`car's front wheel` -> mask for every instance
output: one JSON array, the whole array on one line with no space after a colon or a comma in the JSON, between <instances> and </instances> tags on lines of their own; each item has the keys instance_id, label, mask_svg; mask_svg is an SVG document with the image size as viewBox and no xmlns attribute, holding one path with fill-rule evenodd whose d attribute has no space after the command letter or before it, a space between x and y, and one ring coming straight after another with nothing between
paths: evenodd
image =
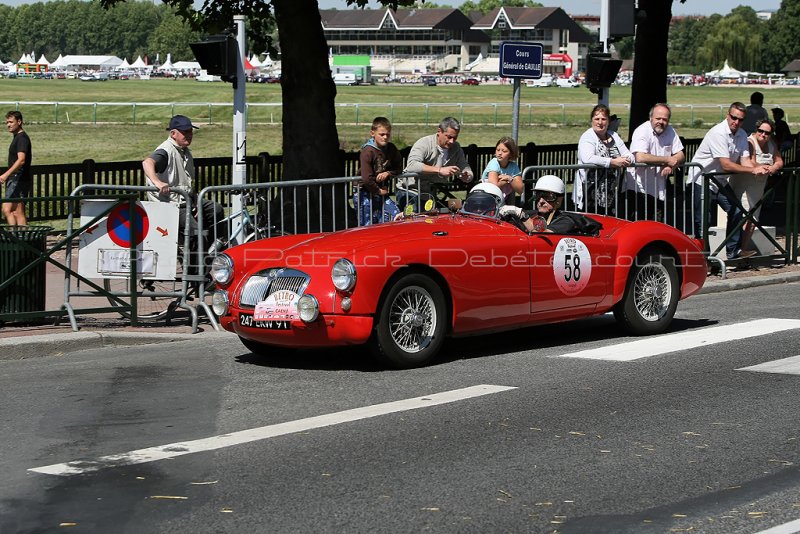
<instances>
[{"instance_id":1,"label":"car's front wheel","mask_svg":"<svg viewBox=\"0 0 800 534\"><path fill-rule=\"evenodd\" d=\"M614 316L628 332L635 335L650 335L664 332L673 319L679 298L680 290L677 272L673 258L662 254L645 252L639 255L635 264L631 269L623 298L614 308Z\"/></svg>"},{"instance_id":2,"label":"car's front wheel","mask_svg":"<svg viewBox=\"0 0 800 534\"><path fill-rule=\"evenodd\" d=\"M429 277L418 273L402 276L393 284L380 303L376 317L376 325L370 343L371 352L378 360L395 368L411 368L426 364L437 354L444 340L447 320L447 309L442 289Z\"/></svg>"}]
</instances>

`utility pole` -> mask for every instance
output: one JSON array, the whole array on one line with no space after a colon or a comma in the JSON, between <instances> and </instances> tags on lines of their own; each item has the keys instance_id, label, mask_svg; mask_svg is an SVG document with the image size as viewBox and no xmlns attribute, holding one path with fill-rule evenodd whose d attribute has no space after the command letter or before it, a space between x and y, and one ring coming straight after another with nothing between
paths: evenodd
<instances>
[{"instance_id":1,"label":"utility pole","mask_svg":"<svg viewBox=\"0 0 800 534\"><path fill-rule=\"evenodd\" d=\"M599 37L603 47L603 53L609 53L610 21L610 0L601 0L600 31ZM598 104L609 105L610 97L610 87L601 87L598 93Z\"/></svg>"},{"instance_id":2,"label":"utility pole","mask_svg":"<svg viewBox=\"0 0 800 534\"><path fill-rule=\"evenodd\" d=\"M244 66L244 55L246 51L246 40L245 19L244 15L234 15L234 21L236 28L238 51L236 64L236 77L233 84L234 92L233 141L233 168L232 185L244 185L246 181L246 119L245 115L246 107L246 96L245 92L246 80ZM232 213L242 213L241 195L231 195L231 201ZM233 221L234 226L231 230L233 236L242 224L242 219L238 218Z\"/></svg>"}]
</instances>

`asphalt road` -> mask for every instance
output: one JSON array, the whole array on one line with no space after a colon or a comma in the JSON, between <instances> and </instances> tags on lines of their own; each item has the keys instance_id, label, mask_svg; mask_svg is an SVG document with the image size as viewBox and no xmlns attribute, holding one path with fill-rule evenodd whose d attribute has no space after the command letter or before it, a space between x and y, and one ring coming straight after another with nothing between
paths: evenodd
<instances>
[{"instance_id":1,"label":"asphalt road","mask_svg":"<svg viewBox=\"0 0 800 534\"><path fill-rule=\"evenodd\" d=\"M446 343L444 359L429 368L389 372L373 366L362 349L307 352L266 360L251 355L234 337L125 348L87 350L56 357L0 362L0 532L251 532L366 532L753 533L800 520L800 421L797 414L800 375L740 369L800 355L800 283L696 296L681 303L669 338L652 338L632 347L610 316ZM153 447L165 458L153 460L130 452ZM46 474L32 470L57 465L77 474ZM746 330L754 325L767 328L754 335ZM720 339L712 332L731 325ZM693 348L680 348L699 335Z\"/></svg>"}]
</instances>

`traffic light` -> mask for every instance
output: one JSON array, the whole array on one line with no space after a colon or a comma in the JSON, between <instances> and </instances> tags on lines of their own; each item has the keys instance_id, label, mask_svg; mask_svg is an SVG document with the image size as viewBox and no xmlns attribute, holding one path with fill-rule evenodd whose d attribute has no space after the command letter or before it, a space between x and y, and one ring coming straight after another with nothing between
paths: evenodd
<instances>
[{"instance_id":1,"label":"traffic light","mask_svg":"<svg viewBox=\"0 0 800 534\"><path fill-rule=\"evenodd\" d=\"M614 82L623 62L617 59L612 59L610 54L606 53L590 53L587 57L587 63L586 84L592 93L599 93L601 88L608 88Z\"/></svg>"},{"instance_id":2,"label":"traffic light","mask_svg":"<svg viewBox=\"0 0 800 534\"><path fill-rule=\"evenodd\" d=\"M231 82L235 82L237 73L238 42L230 35L214 35L201 42L190 43L190 47L201 67L206 70L208 74L220 76L224 81Z\"/></svg>"},{"instance_id":3,"label":"traffic light","mask_svg":"<svg viewBox=\"0 0 800 534\"><path fill-rule=\"evenodd\" d=\"M630 36L635 35L635 27L636 9L634 4L634 0L610 0L609 11L609 37L614 38Z\"/></svg>"}]
</instances>

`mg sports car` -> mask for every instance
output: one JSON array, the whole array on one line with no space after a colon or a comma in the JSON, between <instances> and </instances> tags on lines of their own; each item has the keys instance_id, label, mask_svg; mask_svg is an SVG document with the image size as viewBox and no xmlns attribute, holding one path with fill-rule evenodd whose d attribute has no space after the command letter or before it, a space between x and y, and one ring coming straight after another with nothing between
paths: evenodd
<instances>
[{"instance_id":1,"label":"mg sports car","mask_svg":"<svg viewBox=\"0 0 800 534\"><path fill-rule=\"evenodd\" d=\"M400 221L334 232L276 237L233 247L215 258L211 273L218 285L211 304L223 328L237 334L247 349L265 355L284 348L306 348L368 344L373 355L390 367L401 368L425 365L435 358L447 336L471 336L603 314L612 311L621 326L634 335L656 334L668 329L679 300L698 292L706 280L707 266L701 243L664 224L650 221L631 222L609 217L591 217L603 227L592 235L567 235L541 232L531 233L498 218L459 211L415 215Z\"/></svg>"}]
</instances>

